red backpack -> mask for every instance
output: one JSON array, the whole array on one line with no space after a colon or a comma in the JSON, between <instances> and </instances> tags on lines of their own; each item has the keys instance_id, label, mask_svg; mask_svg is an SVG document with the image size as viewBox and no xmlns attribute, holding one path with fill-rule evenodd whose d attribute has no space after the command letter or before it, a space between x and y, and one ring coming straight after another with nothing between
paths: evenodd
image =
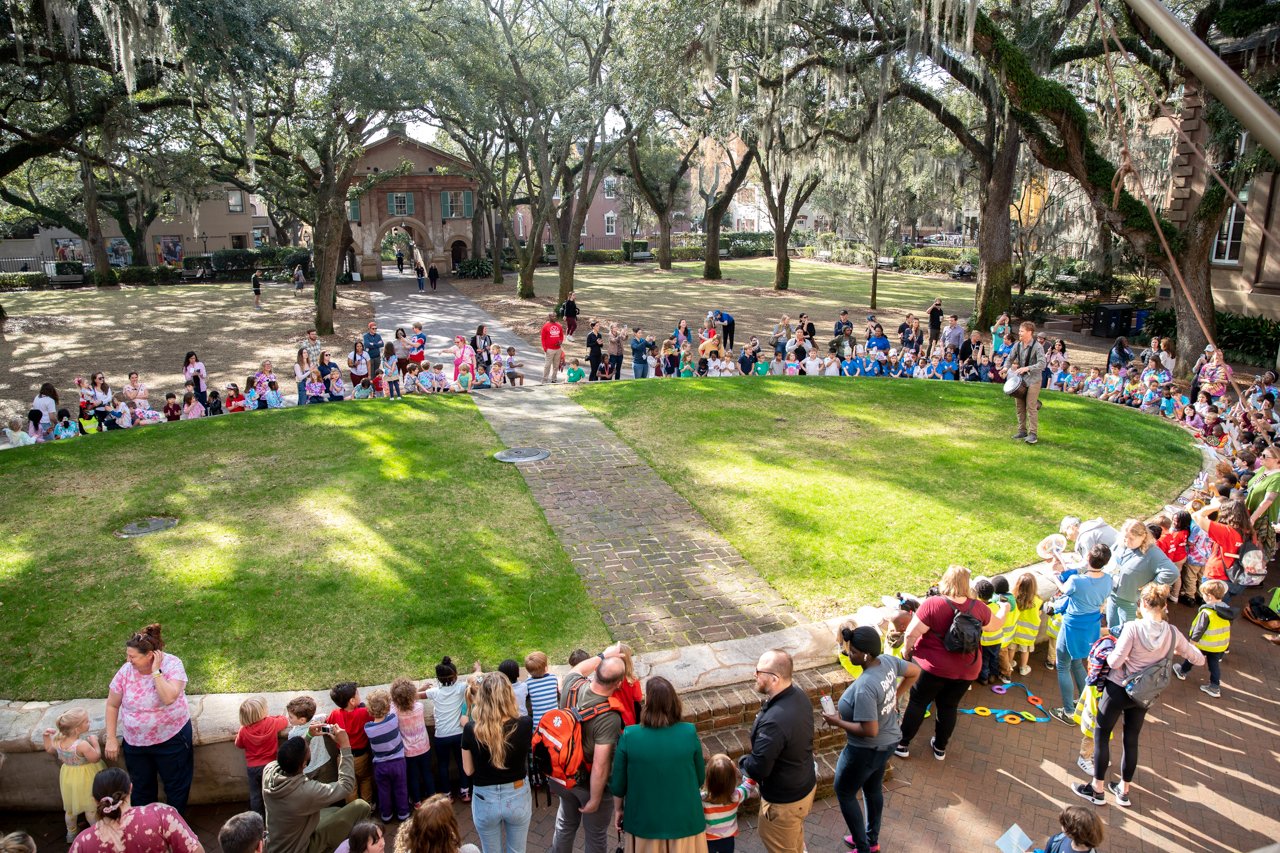
<instances>
[{"instance_id":1,"label":"red backpack","mask_svg":"<svg viewBox=\"0 0 1280 853\"><path fill-rule=\"evenodd\" d=\"M577 707L583 686L589 683L584 678L567 691L565 706L546 712L538 722L532 741L534 759L544 776L568 788L575 787L577 774L582 770L590 771L591 765L583 749L583 725L608 712L617 712L621 717L621 705L614 696L610 696L608 702L601 702L582 711Z\"/></svg>"}]
</instances>

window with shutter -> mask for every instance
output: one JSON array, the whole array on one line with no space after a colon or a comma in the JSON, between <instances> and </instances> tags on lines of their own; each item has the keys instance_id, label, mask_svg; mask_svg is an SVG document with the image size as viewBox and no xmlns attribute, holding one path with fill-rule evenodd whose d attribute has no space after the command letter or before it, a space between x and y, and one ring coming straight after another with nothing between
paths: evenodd
<instances>
[{"instance_id":1,"label":"window with shutter","mask_svg":"<svg viewBox=\"0 0 1280 853\"><path fill-rule=\"evenodd\" d=\"M463 191L463 213L464 217L470 219L473 215L473 191Z\"/></svg>"},{"instance_id":2,"label":"window with shutter","mask_svg":"<svg viewBox=\"0 0 1280 853\"><path fill-rule=\"evenodd\" d=\"M360 201L358 198L348 199L348 217L349 221L356 222L360 222Z\"/></svg>"},{"instance_id":3,"label":"window with shutter","mask_svg":"<svg viewBox=\"0 0 1280 853\"><path fill-rule=\"evenodd\" d=\"M448 219L452 217L452 210L450 192L441 192L441 213L442 219Z\"/></svg>"},{"instance_id":4,"label":"window with shutter","mask_svg":"<svg viewBox=\"0 0 1280 853\"><path fill-rule=\"evenodd\" d=\"M406 200L406 215L412 216L415 212L414 205L414 193L404 193Z\"/></svg>"},{"instance_id":5,"label":"window with shutter","mask_svg":"<svg viewBox=\"0 0 1280 853\"><path fill-rule=\"evenodd\" d=\"M395 210L395 201L396 193L387 193L387 213L390 217L396 215Z\"/></svg>"}]
</instances>

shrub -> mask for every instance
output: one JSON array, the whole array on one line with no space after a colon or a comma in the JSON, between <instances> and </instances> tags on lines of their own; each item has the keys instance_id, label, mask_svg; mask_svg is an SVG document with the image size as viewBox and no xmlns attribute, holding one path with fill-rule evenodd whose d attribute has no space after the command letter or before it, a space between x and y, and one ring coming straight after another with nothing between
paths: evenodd
<instances>
[{"instance_id":1,"label":"shrub","mask_svg":"<svg viewBox=\"0 0 1280 853\"><path fill-rule=\"evenodd\" d=\"M1239 315L1231 312L1217 311L1215 315L1217 345L1222 349L1227 360L1269 366L1275 363L1277 351L1280 346L1280 323L1264 317ZM1165 337L1176 336L1176 318L1173 310L1152 311L1144 324L1143 335Z\"/></svg>"},{"instance_id":2,"label":"shrub","mask_svg":"<svg viewBox=\"0 0 1280 853\"><path fill-rule=\"evenodd\" d=\"M749 241L734 240L729 246L729 256L735 258L742 258L754 256L760 254L758 245Z\"/></svg>"},{"instance_id":3,"label":"shrub","mask_svg":"<svg viewBox=\"0 0 1280 853\"><path fill-rule=\"evenodd\" d=\"M620 263L627 259L627 250L584 250L578 251L578 261L582 263L596 264L611 263ZM635 251L648 251L640 247L646 244L637 242Z\"/></svg>"},{"instance_id":4,"label":"shrub","mask_svg":"<svg viewBox=\"0 0 1280 853\"><path fill-rule=\"evenodd\" d=\"M79 261L57 261L55 264L55 276L69 276L78 275L83 276L85 271L84 263Z\"/></svg>"},{"instance_id":5,"label":"shrub","mask_svg":"<svg viewBox=\"0 0 1280 853\"><path fill-rule=\"evenodd\" d=\"M915 254L899 257L899 265L902 270L929 273L949 273L956 265L957 261L949 258L932 257Z\"/></svg>"},{"instance_id":6,"label":"shrub","mask_svg":"<svg viewBox=\"0 0 1280 853\"><path fill-rule=\"evenodd\" d=\"M773 253L774 243L772 232L747 232L730 232L722 233L720 240L720 248L728 249L732 257L747 257L755 255L767 255ZM735 243L739 246L737 255L734 249Z\"/></svg>"},{"instance_id":7,"label":"shrub","mask_svg":"<svg viewBox=\"0 0 1280 853\"><path fill-rule=\"evenodd\" d=\"M0 291L8 291L30 289L46 289L50 283L49 277L45 272L0 272Z\"/></svg>"},{"instance_id":8,"label":"shrub","mask_svg":"<svg viewBox=\"0 0 1280 853\"><path fill-rule=\"evenodd\" d=\"M956 247L949 247L925 245L917 248L910 248L909 254L912 256L942 258L951 259L953 263L959 261L963 254L972 250Z\"/></svg>"},{"instance_id":9,"label":"shrub","mask_svg":"<svg viewBox=\"0 0 1280 853\"><path fill-rule=\"evenodd\" d=\"M312 257L310 251L293 248L290 253L284 256L282 260L282 265L291 273L295 267L301 265L305 276L311 277L311 269Z\"/></svg>"},{"instance_id":10,"label":"shrub","mask_svg":"<svg viewBox=\"0 0 1280 853\"><path fill-rule=\"evenodd\" d=\"M491 277L493 273L492 262L489 257L480 257L478 258L467 258L461 261L458 266L458 275L463 278L484 278Z\"/></svg>"},{"instance_id":11,"label":"shrub","mask_svg":"<svg viewBox=\"0 0 1280 853\"><path fill-rule=\"evenodd\" d=\"M109 268L101 271L95 270L88 273L86 277L89 283L99 287L106 286L115 286L118 282L117 274L114 269Z\"/></svg>"},{"instance_id":12,"label":"shrub","mask_svg":"<svg viewBox=\"0 0 1280 853\"><path fill-rule=\"evenodd\" d=\"M197 270L203 268L209 268L212 264L212 255L189 255L183 258L183 270Z\"/></svg>"},{"instance_id":13,"label":"shrub","mask_svg":"<svg viewBox=\"0 0 1280 853\"><path fill-rule=\"evenodd\" d=\"M256 265L259 255L256 250L248 249L221 249L214 252L212 256L213 265L216 270L236 270L253 269Z\"/></svg>"},{"instance_id":14,"label":"shrub","mask_svg":"<svg viewBox=\"0 0 1280 853\"><path fill-rule=\"evenodd\" d=\"M705 255L705 248L702 246L685 246L672 249L672 261L699 261L704 259Z\"/></svg>"},{"instance_id":15,"label":"shrub","mask_svg":"<svg viewBox=\"0 0 1280 853\"><path fill-rule=\"evenodd\" d=\"M257 249L257 262L260 267L275 266L281 266L286 258L297 251L294 247L288 246L274 246L266 245Z\"/></svg>"},{"instance_id":16,"label":"shrub","mask_svg":"<svg viewBox=\"0 0 1280 853\"><path fill-rule=\"evenodd\" d=\"M1011 302L1010 313L1015 318L1042 324L1057 307L1057 300L1048 294L1038 293L1028 293L1024 295L1013 295Z\"/></svg>"},{"instance_id":17,"label":"shrub","mask_svg":"<svg viewBox=\"0 0 1280 853\"><path fill-rule=\"evenodd\" d=\"M649 243L645 240L625 240L621 242L621 257L625 260L631 260L632 253L645 252L649 251Z\"/></svg>"}]
</instances>

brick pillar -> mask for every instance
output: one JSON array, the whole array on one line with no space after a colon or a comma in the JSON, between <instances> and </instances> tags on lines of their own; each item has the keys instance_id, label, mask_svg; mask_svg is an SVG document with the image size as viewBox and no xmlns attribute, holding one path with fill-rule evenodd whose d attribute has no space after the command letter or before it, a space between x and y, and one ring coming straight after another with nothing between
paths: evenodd
<instances>
[{"instance_id":1,"label":"brick pillar","mask_svg":"<svg viewBox=\"0 0 1280 853\"><path fill-rule=\"evenodd\" d=\"M1203 160L1196 152L1193 145L1175 136L1175 154L1172 164L1172 181L1164 212L1166 217L1176 225L1181 227L1186 225L1191 211L1195 209L1204 190L1207 176ZM1203 117L1204 101L1196 82L1189 79L1179 122L1182 132L1203 149L1206 139L1206 129Z\"/></svg>"}]
</instances>

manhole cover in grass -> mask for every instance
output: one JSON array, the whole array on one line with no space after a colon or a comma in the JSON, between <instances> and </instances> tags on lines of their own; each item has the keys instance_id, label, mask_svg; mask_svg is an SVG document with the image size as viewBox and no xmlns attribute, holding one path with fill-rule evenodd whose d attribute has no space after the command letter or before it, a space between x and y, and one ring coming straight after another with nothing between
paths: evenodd
<instances>
[{"instance_id":1,"label":"manhole cover in grass","mask_svg":"<svg viewBox=\"0 0 1280 853\"><path fill-rule=\"evenodd\" d=\"M529 447L515 447L495 453L495 457L498 461L514 463L540 461L549 457L550 451L545 449Z\"/></svg>"},{"instance_id":2,"label":"manhole cover in grass","mask_svg":"<svg viewBox=\"0 0 1280 853\"><path fill-rule=\"evenodd\" d=\"M118 538L134 538L168 529L174 527L178 522L177 518L165 517L149 517L125 525L114 533Z\"/></svg>"}]
</instances>

